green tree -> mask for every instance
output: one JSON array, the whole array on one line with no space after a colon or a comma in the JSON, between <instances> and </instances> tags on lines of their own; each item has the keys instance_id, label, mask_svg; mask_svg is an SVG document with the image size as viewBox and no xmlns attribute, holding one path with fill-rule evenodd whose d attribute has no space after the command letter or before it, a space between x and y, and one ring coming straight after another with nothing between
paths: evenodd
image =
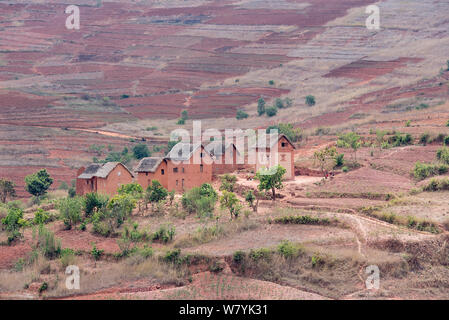
<instances>
[{"instance_id":1,"label":"green tree","mask_svg":"<svg viewBox=\"0 0 449 320\"><path fill-rule=\"evenodd\" d=\"M279 165L268 169L262 168L256 175L256 179L260 181L258 188L261 191L270 191L270 189L272 193L273 203L276 199L276 189L281 190L283 187L282 179L286 172L286 169Z\"/></svg>"},{"instance_id":2,"label":"green tree","mask_svg":"<svg viewBox=\"0 0 449 320\"><path fill-rule=\"evenodd\" d=\"M257 111L259 116L263 116L261 115L265 114L265 109L266 103L265 101L261 96L258 101L258 106Z\"/></svg>"},{"instance_id":3,"label":"green tree","mask_svg":"<svg viewBox=\"0 0 449 320\"><path fill-rule=\"evenodd\" d=\"M308 106L314 106L316 104L316 100L314 96L312 95L308 95L307 97L306 95L305 102Z\"/></svg>"},{"instance_id":4,"label":"green tree","mask_svg":"<svg viewBox=\"0 0 449 320\"><path fill-rule=\"evenodd\" d=\"M22 238L24 234L20 231L25 225L26 227L26 222L23 218L23 213L22 209L12 207L8 209L8 213L5 218L1 220L3 227L8 233L8 244L10 244L16 240Z\"/></svg>"},{"instance_id":5,"label":"green tree","mask_svg":"<svg viewBox=\"0 0 449 320\"><path fill-rule=\"evenodd\" d=\"M230 211L231 219L236 218L238 217L242 208L242 207L238 199L234 193L226 191L223 191L223 195L220 198L220 205L222 209L226 209Z\"/></svg>"},{"instance_id":6,"label":"green tree","mask_svg":"<svg viewBox=\"0 0 449 320\"><path fill-rule=\"evenodd\" d=\"M68 198L60 200L57 206L59 210L61 219L63 220L66 229L71 229L76 226L77 223L81 221L81 215L83 208L84 202L81 197L76 197L72 198Z\"/></svg>"},{"instance_id":7,"label":"green tree","mask_svg":"<svg viewBox=\"0 0 449 320\"><path fill-rule=\"evenodd\" d=\"M15 184L11 181L4 179L0 179L0 201L5 204L8 197L12 198L16 196L15 188Z\"/></svg>"},{"instance_id":8,"label":"green tree","mask_svg":"<svg viewBox=\"0 0 449 320\"><path fill-rule=\"evenodd\" d=\"M234 192L234 188L237 181L237 177L234 175L229 174L225 174L221 176L220 177L221 183L220 190L225 190L229 192Z\"/></svg>"},{"instance_id":9,"label":"green tree","mask_svg":"<svg viewBox=\"0 0 449 320\"><path fill-rule=\"evenodd\" d=\"M120 194L111 198L107 206L107 210L104 211L105 215L103 216L108 219L110 229L113 233L115 225L117 227L122 225L127 218L131 215L132 211L136 206L136 200L131 196L127 194Z\"/></svg>"},{"instance_id":10,"label":"green tree","mask_svg":"<svg viewBox=\"0 0 449 320\"><path fill-rule=\"evenodd\" d=\"M357 162L357 151L361 146L361 138L357 133L353 132L351 132L344 134L340 135L337 142L337 146L343 148L350 148L353 150L354 154L354 161Z\"/></svg>"},{"instance_id":11,"label":"green tree","mask_svg":"<svg viewBox=\"0 0 449 320\"><path fill-rule=\"evenodd\" d=\"M46 194L48 189L49 189L53 182L53 180L47 172L46 169L41 169L36 173L29 175L25 177L26 189L26 191L35 196L39 198L40 197Z\"/></svg>"},{"instance_id":12,"label":"green tree","mask_svg":"<svg viewBox=\"0 0 449 320\"><path fill-rule=\"evenodd\" d=\"M87 193L83 198L83 205L86 218L87 217L89 217L96 212L97 212L106 206L109 200L107 196L98 194L96 193Z\"/></svg>"},{"instance_id":13,"label":"green tree","mask_svg":"<svg viewBox=\"0 0 449 320\"><path fill-rule=\"evenodd\" d=\"M184 121L188 120L189 116L188 117L188 112L187 110L183 110L181 113L181 119L185 120Z\"/></svg>"},{"instance_id":14,"label":"green tree","mask_svg":"<svg viewBox=\"0 0 449 320\"><path fill-rule=\"evenodd\" d=\"M146 201L151 203L153 208L155 203L158 203L166 199L168 195L168 191L163 187L159 181L155 180L153 180L151 184L148 187L146 193Z\"/></svg>"},{"instance_id":15,"label":"green tree","mask_svg":"<svg viewBox=\"0 0 449 320\"><path fill-rule=\"evenodd\" d=\"M133 147L133 154L135 158L139 160L147 157L151 156L151 154L146 144L139 144Z\"/></svg>"},{"instance_id":16,"label":"green tree","mask_svg":"<svg viewBox=\"0 0 449 320\"><path fill-rule=\"evenodd\" d=\"M277 115L278 110L275 106L271 106L271 107L266 108L266 113L268 117L272 117Z\"/></svg>"}]
</instances>

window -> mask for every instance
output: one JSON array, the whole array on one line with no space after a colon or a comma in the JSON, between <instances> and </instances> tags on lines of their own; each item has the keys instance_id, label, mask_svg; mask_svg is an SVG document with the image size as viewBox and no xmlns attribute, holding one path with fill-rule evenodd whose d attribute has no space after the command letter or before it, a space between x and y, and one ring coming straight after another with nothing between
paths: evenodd
<instances>
[{"instance_id":1,"label":"window","mask_svg":"<svg viewBox=\"0 0 449 320\"><path fill-rule=\"evenodd\" d=\"M161 169L161 175L164 175L165 174L165 170L163 169Z\"/></svg>"},{"instance_id":2,"label":"window","mask_svg":"<svg viewBox=\"0 0 449 320\"><path fill-rule=\"evenodd\" d=\"M202 158L204 158L204 153L201 153L200 156Z\"/></svg>"},{"instance_id":3,"label":"window","mask_svg":"<svg viewBox=\"0 0 449 320\"><path fill-rule=\"evenodd\" d=\"M178 186L178 180L176 180L176 186Z\"/></svg>"},{"instance_id":4,"label":"window","mask_svg":"<svg viewBox=\"0 0 449 320\"><path fill-rule=\"evenodd\" d=\"M148 172L147 171L146 176L148 176Z\"/></svg>"},{"instance_id":5,"label":"window","mask_svg":"<svg viewBox=\"0 0 449 320\"><path fill-rule=\"evenodd\" d=\"M182 188L184 188L184 179L182 179Z\"/></svg>"},{"instance_id":6,"label":"window","mask_svg":"<svg viewBox=\"0 0 449 320\"><path fill-rule=\"evenodd\" d=\"M178 168L173 168L173 172L176 173L178 173Z\"/></svg>"},{"instance_id":7,"label":"window","mask_svg":"<svg viewBox=\"0 0 449 320\"><path fill-rule=\"evenodd\" d=\"M283 142L281 144L283 148L287 146L287 143Z\"/></svg>"},{"instance_id":8,"label":"window","mask_svg":"<svg viewBox=\"0 0 449 320\"><path fill-rule=\"evenodd\" d=\"M185 173L185 168L183 166L182 171L182 173Z\"/></svg>"},{"instance_id":9,"label":"window","mask_svg":"<svg viewBox=\"0 0 449 320\"><path fill-rule=\"evenodd\" d=\"M204 167L203 165L200 165L200 171L202 174Z\"/></svg>"}]
</instances>

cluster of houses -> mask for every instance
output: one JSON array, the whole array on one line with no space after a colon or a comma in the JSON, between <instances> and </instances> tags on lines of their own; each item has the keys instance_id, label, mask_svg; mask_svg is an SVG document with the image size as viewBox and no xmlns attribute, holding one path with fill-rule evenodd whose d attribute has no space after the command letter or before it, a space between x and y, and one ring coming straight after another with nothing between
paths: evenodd
<instances>
[{"instance_id":1,"label":"cluster of houses","mask_svg":"<svg viewBox=\"0 0 449 320\"><path fill-rule=\"evenodd\" d=\"M195 144L179 143L164 157L153 157L143 158L132 171L122 164L117 162L110 162L103 164L96 163L79 169L77 173L76 186L76 194L81 195L94 192L110 195L114 195L120 186L136 182L146 189L153 180L159 181L163 187L170 191L174 190L178 193L182 193L190 189L212 181L214 176L227 173L231 173L242 168L237 159L241 154L233 143L226 144L220 141L215 141L205 146L201 143ZM257 149L255 170L277 164L283 166L286 170L285 179L294 179L294 144L284 135L280 135L272 144L262 149ZM276 163L269 158L276 146Z\"/></svg>"}]
</instances>

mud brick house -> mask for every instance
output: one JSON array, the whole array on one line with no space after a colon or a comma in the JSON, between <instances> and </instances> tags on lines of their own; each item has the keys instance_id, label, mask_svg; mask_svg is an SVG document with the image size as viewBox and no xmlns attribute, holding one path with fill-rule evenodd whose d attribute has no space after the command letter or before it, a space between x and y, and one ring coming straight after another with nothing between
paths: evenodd
<instances>
[{"instance_id":1,"label":"mud brick house","mask_svg":"<svg viewBox=\"0 0 449 320\"><path fill-rule=\"evenodd\" d=\"M77 195L82 195L93 192L109 195L115 195L119 187L122 185L128 184L133 182L134 176L127 167L120 163L116 162L110 162L103 164L91 164L86 168L82 167L78 171L76 182L76 191Z\"/></svg>"},{"instance_id":2,"label":"mud brick house","mask_svg":"<svg viewBox=\"0 0 449 320\"><path fill-rule=\"evenodd\" d=\"M228 143L226 146L225 142L219 141L214 141L205 146L206 151L210 154L213 160L212 169L212 175L218 175L233 172L239 168L239 166L237 163L237 158L240 154L236 147L234 143Z\"/></svg>"},{"instance_id":3,"label":"mud brick house","mask_svg":"<svg viewBox=\"0 0 449 320\"><path fill-rule=\"evenodd\" d=\"M212 182L212 158L202 144L177 143L165 158L145 158L141 160L135 170L137 174L137 181L145 190L152 180L157 180L161 183L163 187L170 191L174 190L180 193L203 184Z\"/></svg>"},{"instance_id":4,"label":"mud brick house","mask_svg":"<svg viewBox=\"0 0 449 320\"><path fill-rule=\"evenodd\" d=\"M295 147L291 141L284 135L279 135L277 140L271 142L271 145L265 148L261 148L257 147L256 150L257 154L256 159L256 172L263 167L268 168L279 164L286 169L285 180L292 180L295 178L294 161L294 157ZM277 146L277 153L276 150L276 144Z\"/></svg>"}]
</instances>

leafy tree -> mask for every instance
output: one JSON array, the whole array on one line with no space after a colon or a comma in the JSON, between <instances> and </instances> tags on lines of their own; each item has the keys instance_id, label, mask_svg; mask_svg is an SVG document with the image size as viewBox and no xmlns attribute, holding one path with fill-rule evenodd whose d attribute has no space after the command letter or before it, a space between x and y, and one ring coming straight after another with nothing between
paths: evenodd
<instances>
[{"instance_id":1,"label":"leafy tree","mask_svg":"<svg viewBox=\"0 0 449 320\"><path fill-rule=\"evenodd\" d=\"M34 219L33 221L35 225L39 225L47 223L50 219L49 213L45 211L41 208L38 208L38 209L35 214Z\"/></svg>"},{"instance_id":2,"label":"leafy tree","mask_svg":"<svg viewBox=\"0 0 449 320\"><path fill-rule=\"evenodd\" d=\"M66 229L71 229L76 226L77 223L81 221L81 215L83 208L83 199L80 197L61 199L58 204L58 208L60 212L60 216L64 223Z\"/></svg>"},{"instance_id":3,"label":"leafy tree","mask_svg":"<svg viewBox=\"0 0 449 320\"><path fill-rule=\"evenodd\" d=\"M251 190L247 192L245 198L246 201L253 210L256 214L257 213L259 201L258 193Z\"/></svg>"},{"instance_id":4,"label":"leafy tree","mask_svg":"<svg viewBox=\"0 0 449 320\"><path fill-rule=\"evenodd\" d=\"M326 147L326 148L320 151L316 151L314 154L314 158L319 164L323 176L325 176L326 166L329 160L333 159L337 154L337 151L335 147Z\"/></svg>"},{"instance_id":5,"label":"leafy tree","mask_svg":"<svg viewBox=\"0 0 449 320\"><path fill-rule=\"evenodd\" d=\"M217 193L214 189L211 184L207 183L205 183L201 185L200 190L200 194L201 196L210 197L217 199L218 198L218 194Z\"/></svg>"},{"instance_id":6,"label":"leafy tree","mask_svg":"<svg viewBox=\"0 0 449 320\"><path fill-rule=\"evenodd\" d=\"M236 119L239 120L245 119L249 117L249 115L243 110L238 110L236 115Z\"/></svg>"},{"instance_id":7,"label":"leafy tree","mask_svg":"<svg viewBox=\"0 0 449 320\"><path fill-rule=\"evenodd\" d=\"M272 117L277 115L278 110L275 106L271 106L271 107L266 108L266 112L267 116Z\"/></svg>"},{"instance_id":8,"label":"leafy tree","mask_svg":"<svg viewBox=\"0 0 449 320\"><path fill-rule=\"evenodd\" d=\"M133 154L135 158L139 160L147 157L151 156L151 154L146 144L139 144L133 147Z\"/></svg>"},{"instance_id":9,"label":"leafy tree","mask_svg":"<svg viewBox=\"0 0 449 320\"><path fill-rule=\"evenodd\" d=\"M213 213L218 196L216 192L210 184L204 184L200 187L195 187L183 194L182 199L182 205L184 209L190 214L195 213L200 216L209 215Z\"/></svg>"},{"instance_id":10,"label":"leafy tree","mask_svg":"<svg viewBox=\"0 0 449 320\"><path fill-rule=\"evenodd\" d=\"M97 212L106 206L109 200L107 196L98 194L99 193L89 193L84 196L83 201L83 205L86 218L87 217L89 217L96 212Z\"/></svg>"},{"instance_id":11,"label":"leafy tree","mask_svg":"<svg viewBox=\"0 0 449 320\"><path fill-rule=\"evenodd\" d=\"M23 238L23 234L20 230L27 224L23 217L23 210L19 208L12 207L8 209L8 213L6 217L1 220L3 227L8 233L8 245L18 239Z\"/></svg>"},{"instance_id":12,"label":"leafy tree","mask_svg":"<svg viewBox=\"0 0 449 320\"><path fill-rule=\"evenodd\" d=\"M242 207L238 199L234 193L226 191L223 191L223 195L220 198L220 205L222 209L226 209L230 211L231 219L236 218L238 217L242 208Z\"/></svg>"},{"instance_id":13,"label":"leafy tree","mask_svg":"<svg viewBox=\"0 0 449 320\"><path fill-rule=\"evenodd\" d=\"M258 101L258 106L257 111L259 116L263 116L261 115L265 114L265 109L266 103L265 101L261 96Z\"/></svg>"},{"instance_id":14,"label":"leafy tree","mask_svg":"<svg viewBox=\"0 0 449 320\"><path fill-rule=\"evenodd\" d=\"M47 172L46 169L41 169L36 173L29 175L25 177L26 189L26 191L35 196L39 198L47 193L47 191L52 184L53 180Z\"/></svg>"},{"instance_id":15,"label":"leafy tree","mask_svg":"<svg viewBox=\"0 0 449 320\"><path fill-rule=\"evenodd\" d=\"M361 138L357 133L353 132L351 132L344 134L340 135L337 142L337 146L343 148L350 148L353 150L354 154L354 159L356 163L357 159L357 151L361 146Z\"/></svg>"},{"instance_id":16,"label":"leafy tree","mask_svg":"<svg viewBox=\"0 0 449 320\"><path fill-rule=\"evenodd\" d=\"M16 196L15 188L15 184L11 181L4 179L0 179L0 201L5 204L8 197L12 198Z\"/></svg>"},{"instance_id":17,"label":"leafy tree","mask_svg":"<svg viewBox=\"0 0 449 320\"><path fill-rule=\"evenodd\" d=\"M184 125L186 121L185 119L180 118L179 120L178 118L177 125Z\"/></svg>"},{"instance_id":18,"label":"leafy tree","mask_svg":"<svg viewBox=\"0 0 449 320\"><path fill-rule=\"evenodd\" d=\"M339 168L343 166L345 161L344 160L344 154L337 154L336 156L335 154L334 160L334 164L336 168Z\"/></svg>"},{"instance_id":19,"label":"leafy tree","mask_svg":"<svg viewBox=\"0 0 449 320\"><path fill-rule=\"evenodd\" d=\"M146 194L146 200L151 203L153 208L155 203L158 203L166 199L168 195L168 191L163 187L159 181L155 180L153 180L151 184L148 186Z\"/></svg>"},{"instance_id":20,"label":"leafy tree","mask_svg":"<svg viewBox=\"0 0 449 320\"><path fill-rule=\"evenodd\" d=\"M314 106L316 104L316 100L314 96L312 95L308 95L307 97L306 95L305 102L308 106Z\"/></svg>"},{"instance_id":21,"label":"leafy tree","mask_svg":"<svg viewBox=\"0 0 449 320\"><path fill-rule=\"evenodd\" d=\"M258 188L261 191L267 191L271 190L272 193L273 203L276 199L276 189L281 190L283 187L282 179L286 172L286 169L279 165L268 169L262 168L256 175L256 179L260 181Z\"/></svg>"}]
</instances>

